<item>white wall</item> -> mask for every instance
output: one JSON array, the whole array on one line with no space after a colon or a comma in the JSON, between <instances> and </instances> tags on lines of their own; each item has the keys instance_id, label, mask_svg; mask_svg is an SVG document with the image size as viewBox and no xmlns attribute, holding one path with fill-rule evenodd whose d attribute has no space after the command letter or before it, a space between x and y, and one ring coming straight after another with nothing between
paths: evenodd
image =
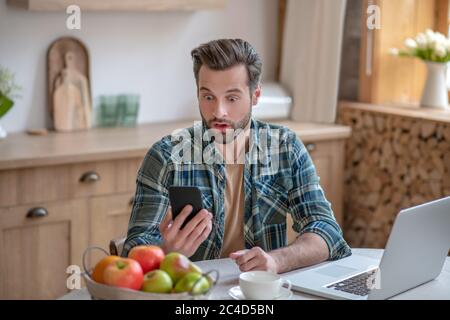
<instances>
[{"instance_id":1,"label":"white wall","mask_svg":"<svg viewBox=\"0 0 450 320\"><path fill-rule=\"evenodd\" d=\"M217 11L127 13L96 12L81 12L81 30L66 30L66 13L29 12L8 7L5 0L0 0L0 64L8 68L16 74L16 81L25 88L23 94L11 111L0 120L0 124L9 132L21 131L31 128L48 127L50 123L46 101L46 52L49 46L56 38L69 35L81 39L90 51L91 73L91 85L94 101L100 94L137 93L141 94L141 107L138 122L154 122L197 117L198 113L190 50L199 44L216 38L233 37L243 38L251 42L262 57L264 65L263 80L274 80L276 59L278 0L229 0L226 9Z\"/></svg>"}]
</instances>

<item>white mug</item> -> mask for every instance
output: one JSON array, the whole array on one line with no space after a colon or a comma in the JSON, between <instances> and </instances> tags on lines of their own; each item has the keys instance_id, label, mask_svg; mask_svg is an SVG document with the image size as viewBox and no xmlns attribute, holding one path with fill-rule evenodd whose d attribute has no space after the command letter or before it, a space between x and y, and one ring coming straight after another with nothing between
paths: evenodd
<instances>
[{"instance_id":1,"label":"white mug","mask_svg":"<svg viewBox=\"0 0 450 320\"><path fill-rule=\"evenodd\" d=\"M239 282L240 288L245 298L255 300L267 300L274 299L278 298L281 294L281 289L284 284L287 284L287 289L290 290L292 285L290 281L283 278L277 274L271 272L265 271L251 271L240 274L239 278Z\"/></svg>"}]
</instances>

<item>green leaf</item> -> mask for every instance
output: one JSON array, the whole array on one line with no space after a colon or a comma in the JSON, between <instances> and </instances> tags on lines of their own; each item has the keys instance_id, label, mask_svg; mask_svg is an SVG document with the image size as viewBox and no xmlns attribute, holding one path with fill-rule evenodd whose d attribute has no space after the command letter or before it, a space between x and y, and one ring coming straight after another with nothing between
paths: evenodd
<instances>
[{"instance_id":1,"label":"green leaf","mask_svg":"<svg viewBox=\"0 0 450 320\"><path fill-rule=\"evenodd\" d=\"M14 102L3 94L0 94L0 118L4 116L12 107L14 104Z\"/></svg>"}]
</instances>

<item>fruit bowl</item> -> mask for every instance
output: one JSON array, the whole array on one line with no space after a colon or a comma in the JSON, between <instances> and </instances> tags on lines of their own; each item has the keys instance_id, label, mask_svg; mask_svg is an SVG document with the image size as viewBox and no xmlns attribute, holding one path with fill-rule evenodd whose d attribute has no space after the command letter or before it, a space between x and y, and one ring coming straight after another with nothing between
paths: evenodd
<instances>
[{"instance_id":1,"label":"fruit bowl","mask_svg":"<svg viewBox=\"0 0 450 320\"><path fill-rule=\"evenodd\" d=\"M173 293L152 293L136 290L111 286L94 281L92 277L92 269L86 268L86 256L89 251L95 249L100 250L107 255L109 254L104 249L97 247L88 247L83 254L83 265L84 271L82 274L85 280L87 289L92 299L97 300L208 300L212 290L215 286L219 278L219 272L216 270L212 270L208 272L202 273L202 275L208 278L211 284L209 290L202 294L196 294L192 293L195 287L195 283L191 292ZM215 273L215 277L211 276Z\"/></svg>"}]
</instances>

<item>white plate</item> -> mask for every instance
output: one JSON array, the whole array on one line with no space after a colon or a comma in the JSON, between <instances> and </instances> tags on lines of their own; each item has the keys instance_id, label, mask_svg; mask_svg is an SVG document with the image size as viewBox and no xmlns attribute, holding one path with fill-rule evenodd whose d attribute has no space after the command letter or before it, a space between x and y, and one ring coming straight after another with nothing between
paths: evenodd
<instances>
[{"instance_id":1,"label":"white plate","mask_svg":"<svg viewBox=\"0 0 450 320\"><path fill-rule=\"evenodd\" d=\"M228 291L228 293L233 299L238 300L247 300L244 296L239 286L231 287ZM289 300L292 296L292 291L284 287L282 287L280 296L277 297L272 300Z\"/></svg>"}]
</instances>

